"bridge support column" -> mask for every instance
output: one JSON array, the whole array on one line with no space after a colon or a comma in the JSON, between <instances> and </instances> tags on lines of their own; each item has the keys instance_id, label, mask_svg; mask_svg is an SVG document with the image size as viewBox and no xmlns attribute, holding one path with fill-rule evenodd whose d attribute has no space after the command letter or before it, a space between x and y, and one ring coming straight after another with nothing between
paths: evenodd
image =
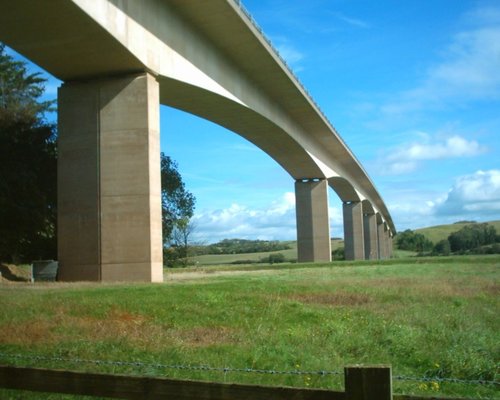
<instances>
[{"instance_id":1,"label":"bridge support column","mask_svg":"<svg viewBox=\"0 0 500 400\"><path fill-rule=\"evenodd\" d=\"M142 74L89 81L64 83L59 90L58 195L58 241L59 279L65 281L163 281L162 255L160 152L159 143L159 84L152 75Z\"/></svg>"},{"instance_id":2,"label":"bridge support column","mask_svg":"<svg viewBox=\"0 0 500 400\"><path fill-rule=\"evenodd\" d=\"M392 242L392 234L388 228L387 226L386 228L386 234L387 252L387 258L391 258L392 256L392 252L393 246L392 248L393 243Z\"/></svg>"},{"instance_id":3,"label":"bridge support column","mask_svg":"<svg viewBox=\"0 0 500 400\"><path fill-rule=\"evenodd\" d=\"M386 255L387 247L386 242L387 240L385 232L385 226L384 222L378 221L377 222L377 229L378 247L379 259L383 259L387 258L387 253Z\"/></svg>"},{"instance_id":4,"label":"bridge support column","mask_svg":"<svg viewBox=\"0 0 500 400\"><path fill-rule=\"evenodd\" d=\"M365 258L364 237L362 203L360 202L344 202L343 205L344 239L344 244L345 260L362 260Z\"/></svg>"},{"instance_id":5,"label":"bridge support column","mask_svg":"<svg viewBox=\"0 0 500 400\"><path fill-rule=\"evenodd\" d=\"M296 206L297 232L298 258L298 262L312 262L331 261L331 243L329 225L328 198L328 189L327 180L323 179L311 179L309 180L298 180L295 184Z\"/></svg>"},{"instance_id":6,"label":"bridge support column","mask_svg":"<svg viewBox=\"0 0 500 400\"><path fill-rule=\"evenodd\" d=\"M364 236L365 254L365 260L375 260L379 258L378 249L377 231L376 214L364 214L363 219Z\"/></svg>"}]
</instances>

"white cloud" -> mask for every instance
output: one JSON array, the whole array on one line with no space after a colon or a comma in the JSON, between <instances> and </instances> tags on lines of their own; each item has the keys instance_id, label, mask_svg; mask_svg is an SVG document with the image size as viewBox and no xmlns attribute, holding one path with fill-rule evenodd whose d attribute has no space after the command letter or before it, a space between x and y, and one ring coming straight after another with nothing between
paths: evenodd
<instances>
[{"instance_id":1,"label":"white cloud","mask_svg":"<svg viewBox=\"0 0 500 400\"><path fill-rule=\"evenodd\" d=\"M439 224L433 214L433 204L431 201L427 201L416 196L410 201L401 201L388 204L388 207L392 217L396 225L397 230L401 232L407 229L415 229Z\"/></svg>"},{"instance_id":2,"label":"white cloud","mask_svg":"<svg viewBox=\"0 0 500 400\"><path fill-rule=\"evenodd\" d=\"M473 174L463 176L457 179L455 183L448 193L446 197L436 203L435 212L438 215L455 215L464 217L469 216L475 217L496 215L500 218L500 170L493 170L483 171L479 170Z\"/></svg>"},{"instance_id":3,"label":"white cloud","mask_svg":"<svg viewBox=\"0 0 500 400\"><path fill-rule=\"evenodd\" d=\"M494 169L485 171L479 170L474 173L458 177L447 192L442 194L424 191L416 189L394 196L389 203L388 207L399 231L452 223L462 220L488 221L500 219L500 170Z\"/></svg>"},{"instance_id":4,"label":"white cloud","mask_svg":"<svg viewBox=\"0 0 500 400\"><path fill-rule=\"evenodd\" d=\"M193 241L212 243L228 238L271 240L296 240L295 194L287 191L281 198L273 202L267 207L252 209L246 206L238 204L233 204L226 209L205 211L195 214L193 221L196 228L193 234ZM332 236L343 236L342 229L342 213L337 207L330 207L329 211Z\"/></svg>"},{"instance_id":5,"label":"white cloud","mask_svg":"<svg viewBox=\"0 0 500 400\"><path fill-rule=\"evenodd\" d=\"M468 140L458 135L454 135L443 138L434 138L427 134L420 132L412 134L419 137L419 141L414 141L410 143L405 143L395 148L391 149L389 153L379 160L379 168L382 173L395 175L409 173L417 169L422 161L431 160L438 160L450 158L472 157L477 156L486 152L487 148L481 145L475 140Z\"/></svg>"},{"instance_id":6,"label":"white cloud","mask_svg":"<svg viewBox=\"0 0 500 400\"><path fill-rule=\"evenodd\" d=\"M458 157L469 157L478 155L484 152L484 148L475 141L469 141L459 136L455 135L446 139L441 143L427 144L415 143L400 153L397 157L406 157L412 160L423 160L440 159Z\"/></svg>"},{"instance_id":7,"label":"white cloud","mask_svg":"<svg viewBox=\"0 0 500 400\"><path fill-rule=\"evenodd\" d=\"M386 104L381 107L382 112L389 115L401 114L427 108L478 100L495 100L500 99L500 19L495 16L500 15L500 9L494 8L486 10L479 9L474 12L474 19L475 27L458 33L453 37L444 53L442 60L429 68L419 85L396 96L397 101Z\"/></svg>"},{"instance_id":8,"label":"white cloud","mask_svg":"<svg viewBox=\"0 0 500 400\"><path fill-rule=\"evenodd\" d=\"M268 208L252 209L243 205L233 204L228 208L220 210L203 211L194 215L194 222L196 226L196 230L193 236L193 241L214 242L227 238L253 239L268 240L291 240L296 238L295 201L295 194L287 191L280 200L273 202Z\"/></svg>"}]
</instances>

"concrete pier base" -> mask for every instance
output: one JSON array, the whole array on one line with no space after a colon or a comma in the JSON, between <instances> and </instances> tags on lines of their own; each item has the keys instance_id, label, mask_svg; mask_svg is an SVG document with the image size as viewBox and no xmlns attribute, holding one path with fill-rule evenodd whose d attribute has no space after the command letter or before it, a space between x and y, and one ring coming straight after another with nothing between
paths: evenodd
<instances>
[{"instance_id":1,"label":"concrete pier base","mask_svg":"<svg viewBox=\"0 0 500 400\"><path fill-rule=\"evenodd\" d=\"M364 237L362 203L360 202L344 202L343 205L344 239L344 244L345 260L362 260L365 258Z\"/></svg>"},{"instance_id":2,"label":"concrete pier base","mask_svg":"<svg viewBox=\"0 0 500 400\"><path fill-rule=\"evenodd\" d=\"M80 82L64 83L59 90L58 105L59 140L58 145L58 239L59 279L63 281L139 281L154 282L163 280L162 257L160 155L159 140L159 86L154 77L148 74L141 74Z\"/></svg>"},{"instance_id":3,"label":"concrete pier base","mask_svg":"<svg viewBox=\"0 0 500 400\"><path fill-rule=\"evenodd\" d=\"M331 245L329 225L328 198L328 185L326 180L322 179L313 179L309 180L298 180L295 184L296 206L297 230L298 262L327 262L331 261Z\"/></svg>"}]
</instances>

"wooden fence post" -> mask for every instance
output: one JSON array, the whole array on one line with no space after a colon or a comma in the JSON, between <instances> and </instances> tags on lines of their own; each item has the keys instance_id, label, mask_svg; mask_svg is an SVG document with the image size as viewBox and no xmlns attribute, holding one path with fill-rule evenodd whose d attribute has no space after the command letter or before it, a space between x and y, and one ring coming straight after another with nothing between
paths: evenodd
<instances>
[{"instance_id":1,"label":"wooden fence post","mask_svg":"<svg viewBox=\"0 0 500 400\"><path fill-rule=\"evenodd\" d=\"M386 365L370 366L352 365L354 366L346 366L344 370L345 376L345 396L346 400L392 400L392 382L391 367Z\"/></svg>"}]
</instances>

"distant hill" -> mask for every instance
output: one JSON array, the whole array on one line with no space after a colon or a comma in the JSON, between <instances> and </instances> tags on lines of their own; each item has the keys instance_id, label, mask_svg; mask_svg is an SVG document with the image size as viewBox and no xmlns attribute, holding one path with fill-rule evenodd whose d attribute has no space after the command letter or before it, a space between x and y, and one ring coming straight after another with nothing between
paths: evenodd
<instances>
[{"instance_id":1,"label":"distant hill","mask_svg":"<svg viewBox=\"0 0 500 400\"><path fill-rule=\"evenodd\" d=\"M210 254L202 255L191 257L191 261L200 265L215 265L228 264L247 261L252 262L256 262L263 258L272 254L278 254L280 253L284 255L287 261L296 260L297 258L297 245L296 241L287 241L285 242L289 247L289 249L278 251L272 251L256 253L238 254L222 254L218 255ZM332 250L343 247L344 243L342 239L336 238L332 238Z\"/></svg>"},{"instance_id":2,"label":"distant hill","mask_svg":"<svg viewBox=\"0 0 500 400\"><path fill-rule=\"evenodd\" d=\"M465 226L472 224L469 222L457 223L445 225L440 225L413 230L417 233L421 233L428 239L435 243L439 242L441 240L447 239L450 234L459 230ZM498 234L500 234L500 219L495 221L489 221L485 223L487 223L494 226Z\"/></svg>"}]
</instances>

